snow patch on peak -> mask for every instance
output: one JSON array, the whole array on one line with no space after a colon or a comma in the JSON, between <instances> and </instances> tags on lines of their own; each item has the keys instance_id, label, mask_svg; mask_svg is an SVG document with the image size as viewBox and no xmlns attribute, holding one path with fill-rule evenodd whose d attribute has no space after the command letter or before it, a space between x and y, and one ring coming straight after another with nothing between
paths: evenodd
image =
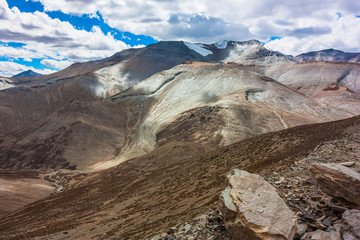
<instances>
[{"instance_id":1,"label":"snow patch on peak","mask_svg":"<svg viewBox=\"0 0 360 240\"><path fill-rule=\"evenodd\" d=\"M213 52L205 48L203 44L197 43L196 44L194 43L184 42L185 45L190 49L195 51L200 54L200 55L205 56L212 54L213 54Z\"/></svg>"},{"instance_id":2,"label":"snow patch on peak","mask_svg":"<svg viewBox=\"0 0 360 240\"><path fill-rule=\"evenodd\" d=\"M225 49L227 46L229 41L225 40L224 41L215 43L214 45L219 49Z\"/></svg>"}]
</instances>

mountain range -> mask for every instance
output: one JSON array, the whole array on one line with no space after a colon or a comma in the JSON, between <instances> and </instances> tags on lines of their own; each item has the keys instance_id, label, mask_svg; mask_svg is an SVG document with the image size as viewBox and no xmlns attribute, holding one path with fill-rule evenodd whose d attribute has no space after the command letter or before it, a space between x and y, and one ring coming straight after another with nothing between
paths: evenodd
<instances>
[{"instance_id":1,"label":"mountain range","mask_svg":"<svg viewBox=\"0 0 360 240\"><path fill-rule=\"evenodd\" d=\"M199 214L217 197L225 173L237 165L257 173L287 166L311 153L315 147L325 141L345 138L351 129L358 129L360 109L360 73L359 54L346 53L332 49L302 54L295 57L272 51L255 39L246 42L229 41L213 44L196 44L180 41L165 41L137 49L128 49L101 60L74 64L63 70L49 75L26 77L0 78L0 170L0 177L6 184L0 185L1 206L0 235L10 239L19 239L23 237L60 238L76 239L85 235L90 238L143 239L187 217ZM24 182L32 186L31 191L20 187ZM176 204L172 212L161 213L161 209L170 208ZM15 179L20 184L12 187L10 179ZM209 179L201 181L201 175ZM96 225L102 229L92 229Z\"/></svg>"}]
</instances>

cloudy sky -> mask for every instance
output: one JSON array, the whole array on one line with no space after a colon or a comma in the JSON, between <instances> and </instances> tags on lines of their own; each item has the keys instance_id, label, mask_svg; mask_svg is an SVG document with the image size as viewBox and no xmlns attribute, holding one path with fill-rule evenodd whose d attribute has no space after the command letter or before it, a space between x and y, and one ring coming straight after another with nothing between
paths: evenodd
<instances>
[{"instance_id":1,"label":"cloudy sky","mask_svg":"<svg viewBox=\"0 0 360 240\"><path fill-rule=\"evenodd\" d=\"M142 47L160 40L184 40L192 42L212 43L224 40L241 40L257 39L266 44L271 49L294 55L304 52L332 48L350 52L360 52L360 0L304 0L300 1L290 0L224 0L220 1L208 0L0 0L0 76L10 76L29 69L45 74L65 68L72 63L104 58L124 49L132 47Z\"/></svg>"}]
</instances>

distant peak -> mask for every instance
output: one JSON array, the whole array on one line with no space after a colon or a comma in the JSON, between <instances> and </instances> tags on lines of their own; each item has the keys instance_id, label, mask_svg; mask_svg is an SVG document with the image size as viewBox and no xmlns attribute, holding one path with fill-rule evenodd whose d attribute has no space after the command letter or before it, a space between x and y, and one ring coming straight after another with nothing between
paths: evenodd
<instances>
[{"instance_id":1,"label":"distant peak","mask_svg":"<svg viewBox=\"0 0 360 240\"><path fill-rule=\"evenodd\" d=\"M42 74L37 73L31 70L26 70L28 71L24 71L20 73L13 76L11 77L31 77L38 76L42 76Z\"/></svg>"}]
</instances>

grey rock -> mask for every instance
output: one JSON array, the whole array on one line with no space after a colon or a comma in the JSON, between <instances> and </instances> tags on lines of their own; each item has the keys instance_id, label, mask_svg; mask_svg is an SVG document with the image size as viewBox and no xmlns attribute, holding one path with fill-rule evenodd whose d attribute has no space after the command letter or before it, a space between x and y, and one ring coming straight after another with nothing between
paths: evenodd
<instances>
[{"instance_id":1,"label":"grey rock","mask_svg":"<svg viewBox=\"0 0 360 240\"><path fill-rule=\"evenodd\" d=\"M344 212L342 216L342 219L345 229L343 237L345 240L345 234L348 239L352 239L353 236L355 240L356 239L360 239L360 210L355 209L351 209Z\"/></svg>"},{"instance_id":2,"label":"grey rock","mask_svg":"<svg viewBox=\"0 0 360 240\"><path fill-rule=\"evenodd\" d=\"M330 227L332 223L332 218L330 217L325 218L322 222L322 224L323 224L328 227Z\"/></svg>"},{"instance_id":3,"label":"grey rock","mask_svg":"<svg viewBox=\"0 0 360 240\"><path fill-rule=\"evenodd\" d=\"M305 223L296 223L296 226L298 230L297 229L296 235L298 235L300 237L306 232L307 228L307 224Z\"/></svg>"},{"instance_id":4,"label":"grey rock","mask_svg":"<svg viewBox=\"0 0 360 240\"><path fill-rule=\"evenodd\" d=\"M359 240L359 238L358 238L352 233L348 231L344 231L342 236L343 240Z\"/></svg>"},{"instance_id":5,"label":"grey rock","mask_svg":"<svg viewBox=\"0 0 360 240\"><path fill-rule=\"evenodd\" d=\"M347 162L341 163L341 165L347 167L351 167L355 165L355 161L351 161L353 162Z\"/></svg>"},{"instance_id":6,"label":"grey rock","mask_svg":"<svg viewBox=\"0 0 360 240\"><path fill-rule=\"evenodd\" d=\"M219 203L219 207L224 217L225 226L234 240L271 239L293 239L297 229L296 224L296 217L292 211L287 207L285 203L278 194L273 186L258 175L249 173L242 170L234 169L227 177L228 186L221 194Z\"/></svg>"},{"instance_id":7,"label":"grey rock","mask_svg":"<svg viewBox=\"0 0 360 240\"><path fill-rule=\"evenodd\" d=\"M316 230L318 231L308 233L305 239L306 240L341 240L340 234L339 233L335 231L327 232L320 230Z\"/></svg>"}]
</instances>

